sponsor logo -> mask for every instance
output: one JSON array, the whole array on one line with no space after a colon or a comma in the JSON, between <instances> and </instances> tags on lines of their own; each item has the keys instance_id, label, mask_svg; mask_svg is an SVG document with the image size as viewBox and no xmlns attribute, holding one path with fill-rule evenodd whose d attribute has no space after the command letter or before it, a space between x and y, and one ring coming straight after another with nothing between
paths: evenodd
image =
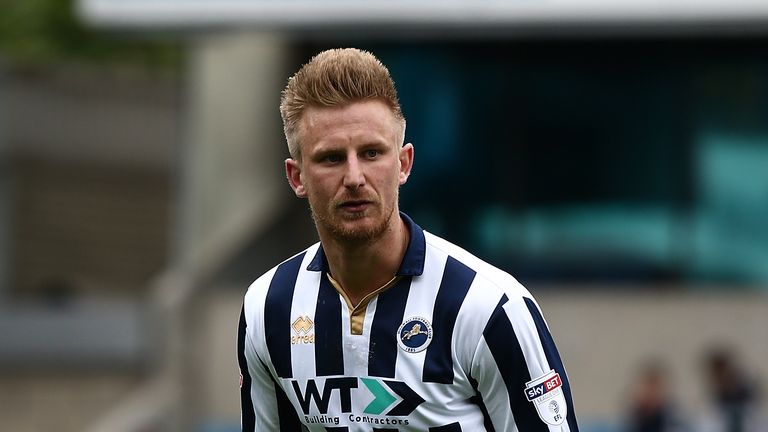
<instances>
[{"instance_id":1,"label":"sponsor logo","mask_svg":"<svg viewBox=\"0 0 768 432\"><path fill-rule=\"evenodd\" d=\"M402 417L410 415L425 400L413 390L404 382L376 378L340 377L334 377L323 379L308 379L303 389L299 380L292 380L290 383L300 407L308 423L312 419L325 419L316 423L333 423L336 416L328 416L329 412L351 414L353 401L369 401L363 410L363 414L367 414L356 421L352 415L349 421L377 424L396 424L396 419L388 419L384 417ZM312 412L312 404L317 412ZM332 404L337 402L338 406Z\"/></svg>"},{"instance_id":2,"label":"sponsor logo","mask_svg":"<svg viewBox=\"0 0 768 432\"><path fill-rule=\"evenodd\" d=\"M559 374L555 373L554 375L546 381L538 384L533 385L529 383L526 387L526 397L529 402L534 400L562 386L562 382L560 378Z\"/></svg>"},{"instance_id":3,"label":"sponsor logo","mask_svg":"<svg viewBox=\"0 0 768 432\"><path fill-rule=\"evenodd\" d=\"M419 352L427 348L433 337L433 332L431 324L425 318L419 317L411 317L402 323L398 330L398 345L405 351L411 353Z\"/></svg>"},{"instance_id":4,"label":"sponsor logo","mask_svg":"<svg viewBox=\"0 0 768 432\"><path fill-rule=\"evenodd\" d=\"M549 373L527 383L524 392L528 401L533 403L541 419L547 424L557 426L563 423L567 414L567 407L562 389L562 381L560 375L552 369Z\"/></svg>"},{"instance_id":5,"label":"sponsor logo","mask_svg":"<svg viewBox=\"0 0 768 432\"><path fill-rule=\"evenodd\" d=\"M313 321L307 316L303 315L295 319L291 325L294 334L291 338L291 344L311 344L315 342L315 336L312 331L314 326Z\"/></svg>"}]
</instances>

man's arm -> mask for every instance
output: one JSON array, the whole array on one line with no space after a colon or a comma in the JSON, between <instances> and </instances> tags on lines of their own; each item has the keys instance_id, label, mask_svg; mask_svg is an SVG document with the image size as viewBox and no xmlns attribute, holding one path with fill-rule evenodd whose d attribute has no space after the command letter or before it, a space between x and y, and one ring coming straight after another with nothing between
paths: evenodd
<instances>
[{"instance_id":1,"label":"man's arm","mask_svg":"<svg viewBox=\"0 0 768 432\"><path fill-rule=\"evenodd\" d=\"M280 386L275 383L267 367L257 354L252 342L250 335L244 307L241 312L238 328L237 355L241 377L240 382L241 410L241 427L243 432L266 432L301 431L302 427L290 402Z\"/></svg>"},{"instance_id":2,"label":"man's arm","mask_svg":"<svg viewBox=\"0 0 768 432\"><path fill-rule=\"evenodd\" d=\"M508 298L505 294L500 300L485 327L474 356L471 374L494 429L498 431L555 432L578 432L569 383L563 365L548 328L535 301L527 297Z\"/></svg>"}]
</instances>

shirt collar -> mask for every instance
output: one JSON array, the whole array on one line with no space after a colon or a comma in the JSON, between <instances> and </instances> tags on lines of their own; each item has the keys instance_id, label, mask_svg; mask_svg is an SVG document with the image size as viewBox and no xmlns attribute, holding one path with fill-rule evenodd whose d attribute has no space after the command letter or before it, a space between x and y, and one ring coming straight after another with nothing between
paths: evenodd
<instances>
[{"instance_id":1,"label":"shirt collar","mask_svg":"<svg viewBox=\"0 0 768 432\"><path fill-rule=\"evenodd\" d=\"M401 211L400 216L408 228L410 233L409 243L402 261L398 270L395 276L419 276L423 274L425 261L426 245L425 237L422 228L415 223L411 218ZM314 257L307 267L307 270L329 272L328 262L321 243Z\"/></svg>"}]
</instances>

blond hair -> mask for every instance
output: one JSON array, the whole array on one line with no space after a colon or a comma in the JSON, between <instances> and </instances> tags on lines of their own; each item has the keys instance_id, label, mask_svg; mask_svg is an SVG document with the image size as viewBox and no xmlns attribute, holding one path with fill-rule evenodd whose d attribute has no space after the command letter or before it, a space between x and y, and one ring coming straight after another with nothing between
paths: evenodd
<instances>
[{"instance_id":1,"label":"blond hair","mask_svg":"<svg viewBox=\"0 0 768 432\"><path fill-rule=\"evenodd\" d=\"M288 80L288 84L282 93L280 110L289 151L292 158L299 159L301 155L299 137L300 122L307 107L329 107L342 106L356 101L372 99L380 100L390 107L394 116L402 126L401 139L404 132L405 120L400 107L395 87L388 70L374 55L369 52L353 48L326 50L316 55Z\"/></svg>"}]
</instances>

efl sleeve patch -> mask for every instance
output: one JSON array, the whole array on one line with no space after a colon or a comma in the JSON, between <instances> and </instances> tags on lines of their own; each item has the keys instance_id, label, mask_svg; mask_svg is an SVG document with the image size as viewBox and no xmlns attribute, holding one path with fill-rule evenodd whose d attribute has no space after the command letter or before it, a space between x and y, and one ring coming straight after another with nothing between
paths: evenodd
<instances>
[{"instance_id":1,"label":"efl sleeve patch","mask_svg":"<svg viewBox=\"0 0 768 432\"><path fill-rule=\"evenodd\" d=\"M567 415L567 407L565 398L562 389L562 381L558 373L552 370L544 375L527 383L524 392L528 401L533 403L541 420L550 425L557 426L563 423Z\"/></svg>"}]
</instances>

